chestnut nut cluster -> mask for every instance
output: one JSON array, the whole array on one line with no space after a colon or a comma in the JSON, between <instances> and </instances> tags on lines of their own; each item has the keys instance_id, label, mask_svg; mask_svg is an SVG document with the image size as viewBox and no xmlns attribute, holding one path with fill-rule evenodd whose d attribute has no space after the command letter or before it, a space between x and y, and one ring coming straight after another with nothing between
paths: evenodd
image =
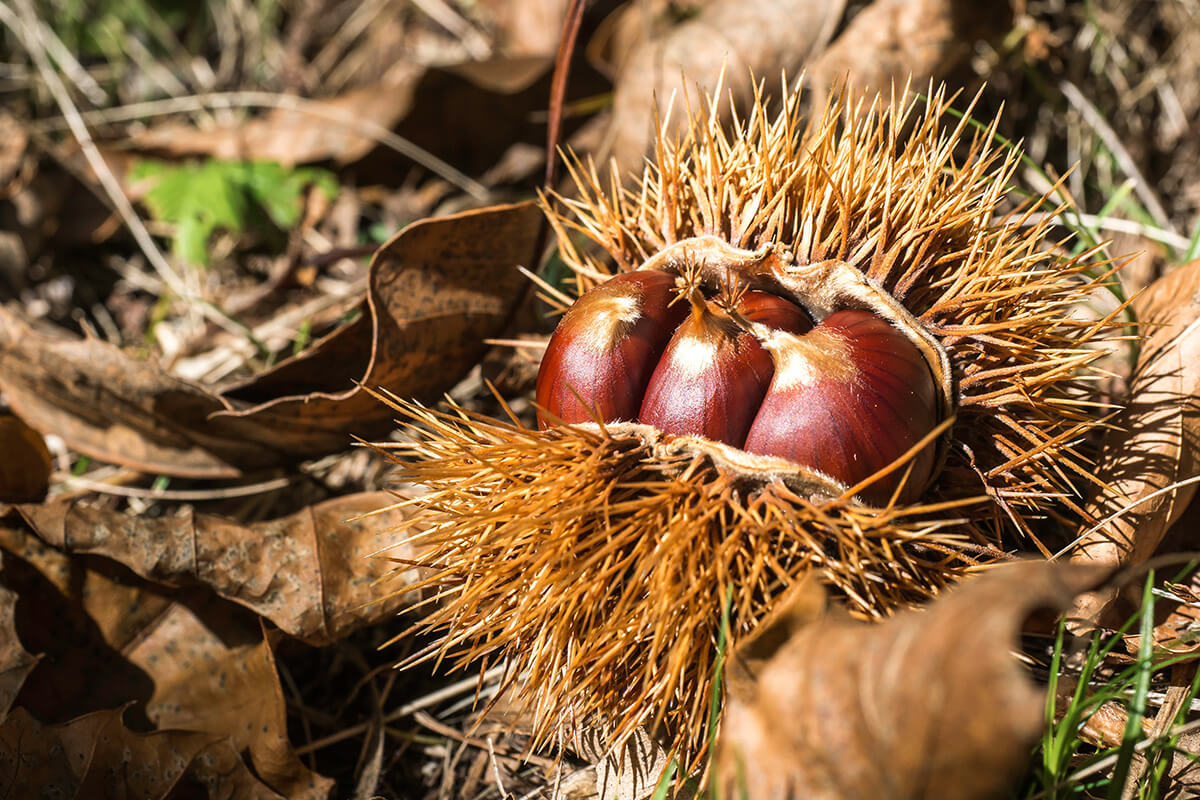
<instances>
[{"instance_id":1,"label":"chestnut nut cluster","mask_svg":"<svg viewBox=\"0 0 1200 800\"><path fill-rule=\"evenodd\" d=\"M699 273L646 269L618 274L586 292L569 308L549 341L536 381L540 425L631 422L652 426L665 434L697 436L757 455L780 458L828 477L845 488L853 486L891 465L937 426L938 390L926 359L905 333L873 311L854 308L836 309L817 322L799 303L767 291L740 287L732 276L716 287L705 285ZM932 443L912 458L911 464L878 479L858 493L864 501L881 506L898 490L901 502L912 501L930 480L936 458Z\"/></svg>"}]
</instances>

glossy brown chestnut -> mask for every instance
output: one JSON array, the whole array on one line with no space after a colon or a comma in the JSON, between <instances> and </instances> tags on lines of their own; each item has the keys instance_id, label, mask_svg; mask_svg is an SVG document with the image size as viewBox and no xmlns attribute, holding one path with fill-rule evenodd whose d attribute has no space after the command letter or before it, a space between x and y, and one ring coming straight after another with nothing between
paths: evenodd
<instances>
[{"instance_id":1,"label":"glossy brown chestnut","mask_svg":"<svg viewBox=\"0 0 1200 800\"><path fill-rule=\"evenodd\" d=\"M689 296L693 313L680 326L666 348L648 384L637 420L671 434L696 435L740 448L774 372L772 359L749 330L720 306L706 302L698 290ZM794 333L803 333L813 326L806 312L795 304L773 294L748 290L735 303L735 316Z\"/></svg>"},{"instance_id":2,"label":"glossy brown chestnut","mask_svg":"<svg viewBox=\"0 0 1200 800\"><path fill-rule=\"evenodd\" d=\"M934 427L937 421L937 390L930 370L919 350L902 332L874 313L857 309L834 312L806 336L777 335L765 343L775 357L776 371L747 436L744 448L749 452L780 457L811 467L847 485L856 484L893 463ZM916 456L900 497L901 502L912 502L925 487L934 466L935 450L932 444ZM886 503L904 478L904 466L861 491L862 499L876 505Z\"/></svg>"},{"instance_id":3,"label":"glossy brown chestnut","mask_svg":"<svg viewBox=\"0 0 1200 800\"><path fill-rule=\"evenodd\" d=\"M744 293L736 304L737 312L750 321L759 323L771 329L786 331L797 335L805 333L813 328L813 323L807 312L795 303L773 294L767 292L751 290Z\"/></svg>"},{"instance_id":4,"label":"glossy brown chestnut","mask_svg":"<svg viewBox=\"0 0 1200 800\"><path fill-rule=\"evenodd\" d=\"M772 375L773 369L771 358L750 332L743 329L723 312L709 307L698 291L691 298L694 312L681 324L668 344L650 379L637 420L670 434L695 435L740 447Z\"/></svg>"},{"instance_id":5,"label":"glossy brown chestnut","mask_svg":"<svg viewBox=\"0 0 1200 800\"><path fill-rule=\"evenodd\" d=\"M688 313L688 303L671 303L674 298L675 275L662 271L648 270L619 274L582 295L565 314L548 343L537 377L537 404L562 421L573 424L592 420L594 411L604 421L635 421L649 378L675 329ZM552 423L539 412L539 423L543 429Z\"/></svg>"}]
</instances>

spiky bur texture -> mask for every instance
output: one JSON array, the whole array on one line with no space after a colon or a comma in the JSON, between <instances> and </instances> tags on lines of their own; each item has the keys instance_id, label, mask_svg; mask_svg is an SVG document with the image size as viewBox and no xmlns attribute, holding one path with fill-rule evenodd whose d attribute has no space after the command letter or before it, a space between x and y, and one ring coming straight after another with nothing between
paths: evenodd
<instances>
[{"instance_id":1,"label":"spiky bur texture","mask_svg":"<svg viewBox=\"0 0 1200 800\"><path fill-rule=\"evenodd\" d=\"M534 710L536 743L601 720L617 745L638 725L650 725L686 760L701 752L723 593L733 586L732 634L751 631L782 590L805 571L816 570L861 614L874 617L933 594L994 547L1003 528L1036 538L1030 520L1057 512L1081 513L1073 500L1090 477L1083 442L1100 414L1080 386L1113 322L1076 312L1108 277L1089 253L1067 260L1042 249L1048 224L996 213L1020 156L993 144L994 127L980 132L948 117L946 96L867 104L836 95L802 131L800 94L785 92L780 114L771 117L762 101L727 130L712 110L694 117L681 140L659 135L656 157L633 190L622 189L615 169L606 188L591 164L571 163L580 196L546 203L564 261L574 270L580 295L615 272L630 271L690 237L714 236L740 249L785 248L792 264L845 261L901 303L949 357L955 406L941 427L945 466L917 505L870 508L856 503L851 494L801 494L775 478L727 469L705 449L671 447L670 438L631 424L561 426L542 432L462 412L438 412L392 398L417 433L402 460L405 478L425 485L420 540L441 602L422 624L446 631L436 655L471 660L507 659Z\"/></svg>"}]
</instances>

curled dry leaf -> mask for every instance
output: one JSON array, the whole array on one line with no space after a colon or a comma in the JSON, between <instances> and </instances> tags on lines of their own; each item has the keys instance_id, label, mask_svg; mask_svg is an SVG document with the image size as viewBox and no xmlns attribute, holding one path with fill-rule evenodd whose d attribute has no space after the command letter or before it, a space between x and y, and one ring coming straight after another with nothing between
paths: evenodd
<instances>
[{"instance_id":1,"label":"curled dry leaf","mask_svg":"<svg viewBox=\"0 0 1200 800\"><path fill-rule=\"evenodd\" d=\"M372 263L368 293L359 319L322 340L312 349L224 395L170 375L161 368L101 341L54 338L36 331L0 307L0 384L10 405L33 429L61 436L71 448L101 460L156 474L200 478L235 477L245 470L280 465L345 449L353 436L380 437L392 427L390 411L354 383L388 388L401 395L434 399L461 379L485 350L484 339L500 333L525 285L516 267L531 258L541 215L532 202L486 208L412 224L381 248Z\"/></svg>"},{"instance_id":2,"label":"curled dry leaf","mask_svg":"<svg viewBox=\"0 0 1200 800\"><path fill-rule=\"evenodd\" d=\"M655 106L664 111L672 101L676 107L671 119L682 122L685 93L697 102L696 84L704 95L715 89L724 71L725 88L732 93L739 107L754 96L753 76L775 81L781 72L797 76L806 62L825 47L840 20L846 0L717 0L704 5L697 15L663 33L631 45L620 70L615 86L611 130L611 153L622 170L638 170L654 139ZM625 13L640 14L642 10L632 5Z\"/></svg>"},{"instance_id":3,"label":"curled dry leaf","mask_svg":"<svg viewBox=\"0 0 1200 800\"><path fill-rule=\"evenodd\" d=\"M919 88L946 75L969 57L978 41L1002 35L1011 28L1012 12L1009 2L979 3L969 0L876 0L858 14L830 46L808 65L808 73L819 93L844 79L859 89L886 93L894 87L898 90L910 79Z\"/></svg>"},{"instance_id":4,"label":"curled dry leaf","mask_svg":"<svg viewBox=\"0 0 1200 800\"><path fill-rule=\"evenodd\" d=\"M1071 562L1109 566L1127 566L1141 563L1154 554L1167 531L1188 506L1197 491L1194 484L1168 490L1172 485L1200 474L1200 416L1197 405L1200 389L1200 260L1173 270L1150 286L1133 304L1144 334L1138 362L1130 382L1129 397L1104 442L1096 473L1106 488L1095 496L1085 510L1100 523L1084 530L1071 551ZM1114 594L1109 592L1082 597L1072 616L1100 621Z\"/></svg>"},{"instance_id":5,"label":"curled dry leaf","mask_svg":"<svg viewBox=\"0 0 1200 800\"><path fill-rule=\"evenodd\" d=\"M151 630L124 652L130 663L144 670L154 680L154 691L145 708L146 715L159 730L177 729L199 731L227 738L236 752L247 754L256 775L268 786L290 800L318 800L329 796L333 781L317 775L302 764L287 736L286 704L279 681L270 641L266 636L248 637L245 632L216 628L187 605L176 603L169 607ZM230 633L240 636L231 642Z\"/></svg>"},{"instance_id":6,"label":"curled dry leaf","mask_svg":"<svg viewBox=\"0 0 1200 800\"><path fill-rule=\"evenodd\" d=\"M313 348L225 396L240 403L259 402L252 409L215 413L213 422L277 443L277 448L296 458L343 449L350 432L365 439L385 435L392 426L390 410L361 388L343 390L352 379L362 386L386 388L400 395L434 399L455 384L487 350L483 340L501 332L527 283L516 267L531 260L542 215L532 201L486 208L413 223L381 247L372 261L366 303L370 321L337 331Z\"/></svg>"},{"instance_id":7,"label":"curled dry leaf","mask_svg":"<svg viewBox=\"0 0 1200 800\"><path fill-rule=\"evenodd\" d=\"M9 415L0 415L0 468L0 502L18 503L40 501L46 494L53 462L49 451L42 436L17 417Z\"/></svg>"},{"instance_id":8,"label":"curled dry leaf","mask_svg":"<svg viewBox=\"0 0 1200 800\"><path fill-rule=\"evenodd\" d=\"M742 681L731 680L718 757L718 777L727 797L772 798L976 798L1002 796L1025 762L1043 722L1044 702L1012 655L1022 623L1036 610L1067 608L1076 594L1095 585L1106 571L1092 568L1032 562L1004 566L958 585L924 611L905 611L880 624L868 624L826 616L798 628L768 659L761 640L748 654L739 647L733 661L741 660ZM797 618L811 619L817 604L804 594L808 609Z\"/></svg>"},{"instance_id":9,"label":"curled dry leaf","mask_svg":"<svg viewBox=\"0 0 1200 800\"><path fill-rule=\"evenodd\" d=\"M73 502L19 507L24 519L43 540L67 553L101 555L123 564L144 578L171 586L205 585L225 598L265 616L285 632L315 645L329 644L360 627L393 616L404 598L399 594L381 599L375 581L394 573L394 563L384 557L368 558L395 542L396 531L404 525L403 512L386 509L395 499L385 492L368 492L330 500L279 519L248 525L186 509L180 517L152 518L93 508Z\"/></svg>"},{"instance_id":10,"label":"curled dry leaf","mask_svg":"<svg viewBox=\"0 0 1200 800\"><path fill-rule=\"evenodd\" d=\"M120 718L140 732L157 728L204 734L190 743L221 741L228 750L198 750L202 783L228 781L247 790L224 796L286 797L292 800L326 798L333 783L309 771L299 760L286 737L285 706L269 643L255 616L203 590L174 591L143 582L120 565L98 556L67 556L19 528L0 525L0 546L4 551L0 581L17 595L16 635L24 646L43 655L19 691L15 705L41 723L59 727L89 748L92 728L80 722L90 714L118 714L95 746L124 743L134 750L155 747L175 753L162 761L136 762L168 769L173 762L182 770L188 755L170 749L184 746L174 739L142 740L123 728ZM81 766L108 774L128 762L120 747ZM28 722L9 716L17 738L35 729ZM30 755L23 764L37 776L45 763ZM0 741L13 742L5 727L0 725ZM247 753L252 771L240 760ZM54 740L58 732L43 732Z\"/></svg>"}]
</instances>

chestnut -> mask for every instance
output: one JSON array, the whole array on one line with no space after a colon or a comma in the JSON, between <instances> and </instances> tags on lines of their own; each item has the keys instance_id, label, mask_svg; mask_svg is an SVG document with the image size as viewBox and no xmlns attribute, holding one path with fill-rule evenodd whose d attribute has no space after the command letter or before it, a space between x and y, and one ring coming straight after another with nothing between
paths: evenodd
<instances>
[{"instance_id":1,"label":"chestnut","mask_svg":"<svg viewBox=\"0 0 1200 800\"><path fill-rule=\"evenodd\" d=\"M795 334L804 334L813 328L813 323L807 312L797 304L774 294L762 291L752 290L744 292L736 304L736 311L744 318L761 324L771 329L785 331Z\"/></svg>"},{"instance_id":2,"label":"chestnut","mask_svg":"<svg viewBox=\"0 0 1200 800\"><path fill-rule=\"evenodd\" d=\"M693 313L680 326L666 348L648 384L637 420L671 434L696 435L740 448L774 372L773 361L744 323L746 319L801 334L812 327L809 317L797 304L761 291L735 292L718 304L708 303L698 288L688 294Z\"/></svg>"},{"instance_id":3,"label":"chestnut","mask_svg":"<svg viewBox=\"0 0 1200 800\"><path fill-rule=\"evenodd\" d=\"M583 294L567 311L549 341L538 373L536 398L539 408L568 424L587 422L596 414L604 422L635 420L649 379L670 337L688 312L686 303L674 303L675 275L663 271L645 270L619 274ZM550 426L550 420L539 410L539 424L543 429Z\"/></svg>"},{"instance_id":4,"label":"chestnut","mask_svg":"<svg viewBox=\"0 0 1200 800\"><path fill-rule=\"evenodd\" d=\"M744 447L748 452L781 457L817 470L851 487L893 463L937 425L937 388L925 358L905 334L875 313L861 310L843 310L832 313L807 335L777 334L764 344L775 358L775 374L748 432ZM907 480L903 466L869 485L859 495L874 506L886 503L904 479L900 502L912 502L926 486L935 464L935 447L931 444L913 458Z\"/></svg>"}]
</instances>

